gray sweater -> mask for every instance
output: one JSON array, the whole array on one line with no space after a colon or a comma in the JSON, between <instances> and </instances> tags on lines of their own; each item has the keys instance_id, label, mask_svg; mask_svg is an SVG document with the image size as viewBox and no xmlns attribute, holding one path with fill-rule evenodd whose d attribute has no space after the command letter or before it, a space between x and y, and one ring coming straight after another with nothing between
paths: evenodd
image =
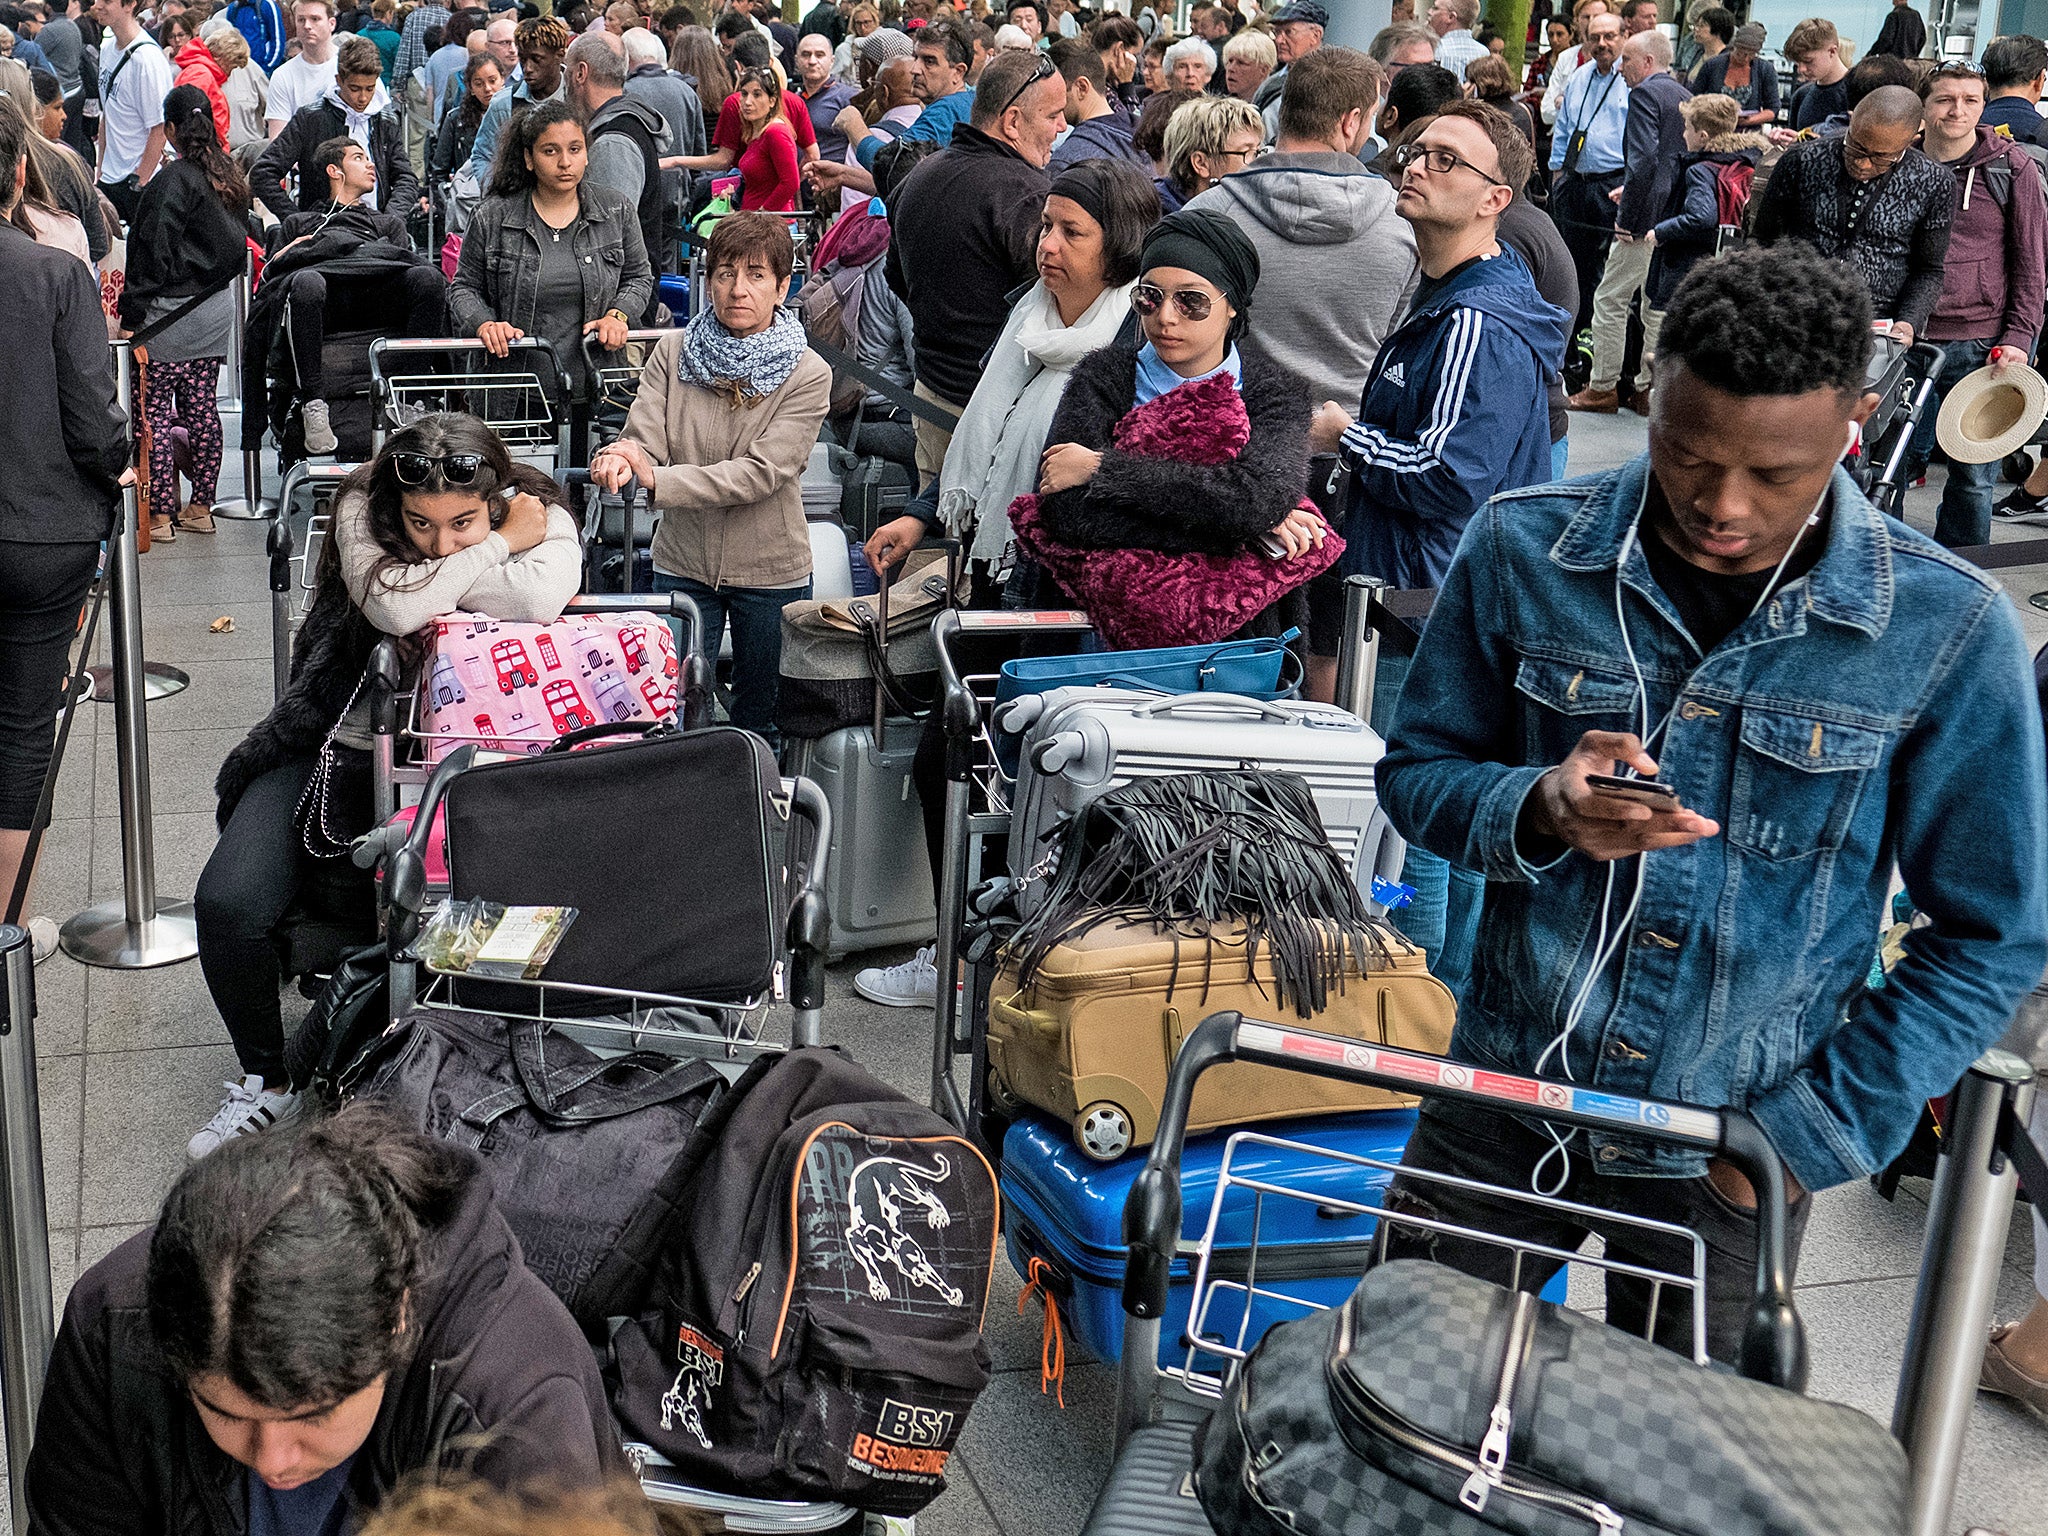
<instances>
[{"instance_id":1,"label":"gray sweater","mask_svg":"<svg viewBox=\"0 0 2048 1536\"><path fill-rule=\"evenodd\" d=\"M1260 256L1260 279L1241 349L1293 373L1307 384L1316 403L1332 399L1355 411L1377 351L1405 309L1416 282L1416 253L1411 227L1395 213L1395 191L1354 156L1327 151L1277 153L1255 161L1189 202L1235 219Z\"/></svg>"}]
</instances>

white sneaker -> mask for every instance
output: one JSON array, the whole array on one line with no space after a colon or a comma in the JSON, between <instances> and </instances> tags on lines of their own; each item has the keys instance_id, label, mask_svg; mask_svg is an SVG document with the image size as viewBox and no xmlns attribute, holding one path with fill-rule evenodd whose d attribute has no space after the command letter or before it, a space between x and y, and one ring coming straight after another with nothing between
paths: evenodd
<instances>
[{"instance_id":1,"label":"white sneaker","mask_svg":"<svg viewBox=\"0 0 2048 1536\"><path fill-rule=\"evenodd\" d=\"M870 1001L890 1007L935 1007L938 977L934 962L935 947L927 946L919 949L912 959L889 967L873 967L862 970L856 975L853 985L858 994Z\"/></svg>"},{"instance_id":2,"label":"white sneaker","mask_svg":"<svg viewBox=\"0 0 2048 1536\"><path fill-rule=\"evenodd\" d=\"M216 1150L227 1141L243 1135L256 1134L290 1122L296 1115L298 1097L295 1093L266 1090L261 1075L249 1075L236 1082L226 1083L227 1095L213 1119L188 1142L188 1158L195 1161Z\"/></svg>"},{"instance_id":3,"label":"white sneaker","mask_svg":"<svg viewBox=\"0 0 2048 1536\"><path fill-rule=\"evenodd\" d=\"M25 927L30 934L34 963L39 965L57 951L59 944L59 927L50 917L40 915L29 918Z\"/></svg>"},{"instance_id":4,"label":"white sneaker","mask_svg":"<svg viewBox=\"0 0 2048 1536\"><path fill-rule=\"evenodd\" d=\"M305 451L310 455L324 455L333 453L339 444L330 424L328 403L323 399L308 400L300 407Z\"/></svg>"}]
</instances>

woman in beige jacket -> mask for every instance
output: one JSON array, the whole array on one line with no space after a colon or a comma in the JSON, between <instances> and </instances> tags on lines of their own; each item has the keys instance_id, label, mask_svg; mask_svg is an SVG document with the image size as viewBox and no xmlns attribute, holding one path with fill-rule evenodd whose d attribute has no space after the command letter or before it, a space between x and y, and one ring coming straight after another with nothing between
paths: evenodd
<instances>
[{"instance_id":1,"label":"woman in beige jacket","mask_svg":"<svg viewBox=\"0 0 2048 1536\"><path fill-rule=\"evenodd\" d=\"M632 474L651 487L660 519L652 547L655 589L688 593L703 612L707 646L715 653L729 618L733 632L733 723L773 739L779 675L782 608L810 596L811 559L799 485L830 401L831 369L806 347L802 325L782 306L788 295L794 251L784 218L744 211L718 221L704 261L711 303L688 326L658 343L646 363L624 433L592 460L593 480L615 490Z\"/></svg>"}]
</instances>

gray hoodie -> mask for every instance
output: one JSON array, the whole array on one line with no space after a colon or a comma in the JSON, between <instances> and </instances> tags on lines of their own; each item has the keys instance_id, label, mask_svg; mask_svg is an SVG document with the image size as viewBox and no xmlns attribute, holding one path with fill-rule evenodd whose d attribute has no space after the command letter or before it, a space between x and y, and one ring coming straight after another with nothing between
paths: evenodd
<instances>
[{"instance_id":1,"label":"gray hoodie","mask_svg":"<svg viewBox=\"0 0 2048 1536\"><path fill-rule=\"evenodd\" d=\"M1262 268L1242 349L1290 370L1308 384L1317 403L1332 399L1355 410L1377 351L1405 308L1416 284L1416 249L1410 225L1395 213L1395 191L1354 156L1333 151L1276 153L1259 159L1192 200L1188 206L1209 208L1233 218L1257 247Z\"/></svg>"}]
</instances>

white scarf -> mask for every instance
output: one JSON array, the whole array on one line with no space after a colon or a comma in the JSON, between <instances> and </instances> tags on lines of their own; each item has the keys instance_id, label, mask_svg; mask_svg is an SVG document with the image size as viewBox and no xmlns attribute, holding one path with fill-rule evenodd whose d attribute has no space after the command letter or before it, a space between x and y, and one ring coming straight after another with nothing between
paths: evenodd
<instances>
[{"instance_id":1,"label":"white scarf","mask_svg":"<svg viewBox=\"0 0 2048 1536\"><path fill-rule=\"evenodd\" d=\"M390 99L381 82L377 87L368 110L359 113L342 97L336 87L330 87L325 94L325 103L337 109L344 115L346 134L375 159L371 146L371 129L373 120L389 108ZM385 189L379 185L363 201L372 208L381 208Z\"/></svg>"},{"instance_id":2,"label":"white scarf","mask_svg":"<svg viewBox=\"0 0 2048 1536\"><path fill-rule=\"evenodd\" d=\"M940 516L950 534L960 538L971 521L977 525L968 557L1006 565L1012 534L1008 508L1016 496L1035 490L1041 454L1070 371L1081 358L1112 343L1128 312L1132 283L1106 289L1072 326L1062 324L1053 296L1040 281L1018 302L990 355L988 365L952 435L940 477Z\"/></svg>"}]
</instances>

